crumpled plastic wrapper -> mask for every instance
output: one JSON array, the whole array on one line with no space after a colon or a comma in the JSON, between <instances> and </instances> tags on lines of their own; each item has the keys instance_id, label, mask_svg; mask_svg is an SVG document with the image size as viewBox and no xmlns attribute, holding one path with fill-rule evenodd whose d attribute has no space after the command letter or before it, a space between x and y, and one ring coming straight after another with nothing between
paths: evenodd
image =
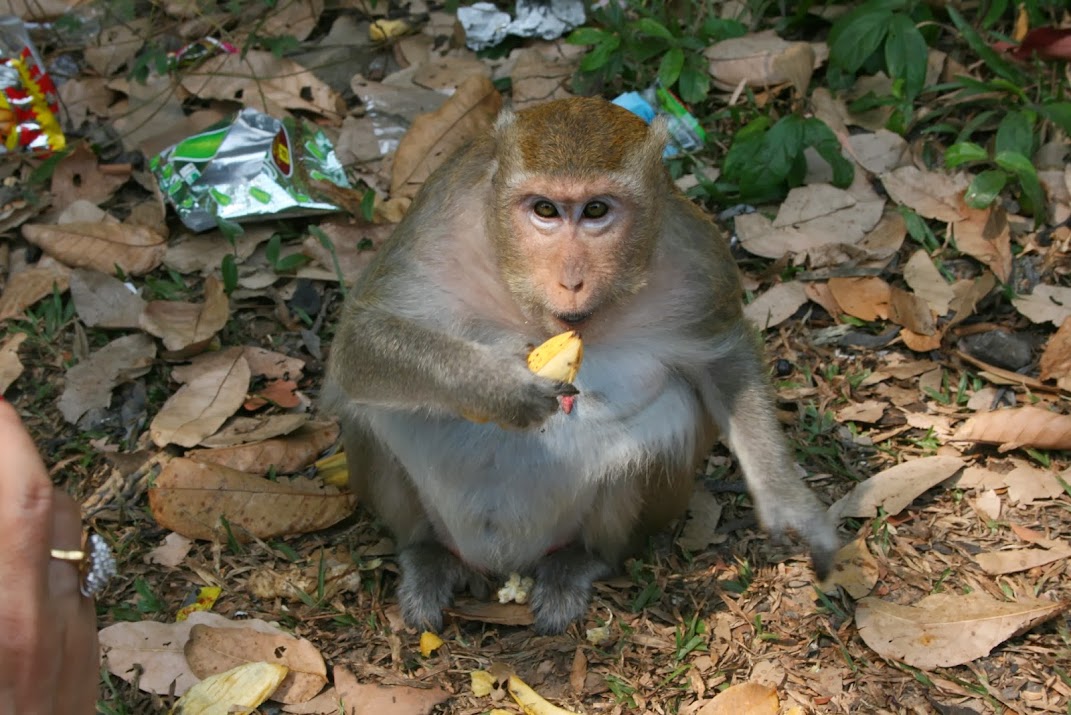
<instances>
[{"instance_id":1,"label":"crumpled plastic wrapper","mask_svg":"<svg viewBox=\"0 0 1071 715\"><path fill-rule=\"evenodd\" d=\"M488 2L477 2L470 6L457 8L457 16L466 34L466 46L475 51L498 45L510 34L525 37L537 37L547 40L553 40L585 22L586 16L582 0L517 0L515 19Z\"/></svg>"},{"instance_id":2,"label":"crumpled plastic wrapper","mask_svg":"<svg viewBox=\"0 0 1071 715\"><path fill-rule=\"evenodd\" d=\"M322 132L310 124L292 119L280 120L247 107L234 120L218 124L165 150L151 160L149 165L166 197L184 224L195 232L217 227L219 221L242 222L282 216L295 216L340 211L338 206L315 196L312 181L325 181L347 189L351 187L330 142Z\"/></svg>"},{"instance_id":3,"label":"crumpled plastic wrapper","mask_svg":"<svg viewBox=\"0 0 1071 715\"><path fill-rule=\"evenodd\" d=\"M11 153L28 153L45 154L65 149L66 140L58 121L59 109L56 89L32 43L22 21L16 16L0 16L0 155Z\"/></svg>"}]
</instances>

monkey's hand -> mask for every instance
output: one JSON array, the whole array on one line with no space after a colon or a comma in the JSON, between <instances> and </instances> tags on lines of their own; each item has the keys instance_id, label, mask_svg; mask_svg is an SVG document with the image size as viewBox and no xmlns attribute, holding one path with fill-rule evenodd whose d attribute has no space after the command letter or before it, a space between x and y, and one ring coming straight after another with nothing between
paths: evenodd
<instances>
[{"instance_id":1,"label":"monkey's hand","mask_svg":"<svg viewBox=\"0 0 1071 715\"><path fill-rule=\"evenodd\" d=\"M507 359L498 363L499 370L487 372L479 387L470 394L461 396L460 414L467 419L477 422L493 421L506 428L525 429L535 427L543 423L559 409L559 397L571 396L580 393L576 387L568 383L539 376L526 369L523 362Z\"/></svg>"}]
</instances>

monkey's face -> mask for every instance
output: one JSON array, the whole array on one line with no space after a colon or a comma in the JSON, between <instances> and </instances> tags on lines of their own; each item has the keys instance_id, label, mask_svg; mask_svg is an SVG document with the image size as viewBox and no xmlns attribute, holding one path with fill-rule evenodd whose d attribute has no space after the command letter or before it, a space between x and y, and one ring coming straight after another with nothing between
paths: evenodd
<instances>
[{"instance_id":1,"label":"monkey's face","mask_svg":"<svg viewBox=\"0 0 1071 715\"><path fill-rule=\"evenodd\" d=\"M609 180L556 179L552 180L532 178L519 187L509 202L510 221L505 260L512 290L531 317L551 334L571 329L582 330L599 316L600 308L642 287L651 241L637 232L639 206L626 189Z\"/></svg>"}]
</instances>

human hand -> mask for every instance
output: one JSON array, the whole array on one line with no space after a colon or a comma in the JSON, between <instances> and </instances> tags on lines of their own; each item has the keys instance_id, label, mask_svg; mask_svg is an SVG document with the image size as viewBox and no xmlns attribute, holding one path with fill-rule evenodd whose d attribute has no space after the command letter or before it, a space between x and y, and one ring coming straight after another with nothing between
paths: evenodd
<instances>
[{"instance_id":1,"label":"human hand","mask_svg":"<svg viewBox=\"0 0 1071 715\"><path fill-rule=\"evenodd\" d=\"M54 488L33 442L12 406L0 398L0 635L0 712L4 715L87 715L95 711L99 666L94 600L81 595L78 563L50 558L51 549L81 550L82 526L78 506L68 495Z\"/></svg>"}]
</instances>

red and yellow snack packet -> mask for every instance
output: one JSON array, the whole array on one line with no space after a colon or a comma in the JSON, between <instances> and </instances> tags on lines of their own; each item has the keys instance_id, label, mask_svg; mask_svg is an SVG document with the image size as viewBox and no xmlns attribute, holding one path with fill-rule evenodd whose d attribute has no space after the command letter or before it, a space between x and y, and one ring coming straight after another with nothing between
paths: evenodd
<instances>
[{"instance_id":1,"label":"red and yellow snack packet","mask_svg":"<svg viewBox=\"0 0 1071 715\"><path fill-rule=\"evenodd\" d=\"M43 64L21 20L13 16L0 16L0 155L7 153L50 153L65 148L65 139L58 120L58 99L56 89Z\"/></svg>"}]
</instances>

